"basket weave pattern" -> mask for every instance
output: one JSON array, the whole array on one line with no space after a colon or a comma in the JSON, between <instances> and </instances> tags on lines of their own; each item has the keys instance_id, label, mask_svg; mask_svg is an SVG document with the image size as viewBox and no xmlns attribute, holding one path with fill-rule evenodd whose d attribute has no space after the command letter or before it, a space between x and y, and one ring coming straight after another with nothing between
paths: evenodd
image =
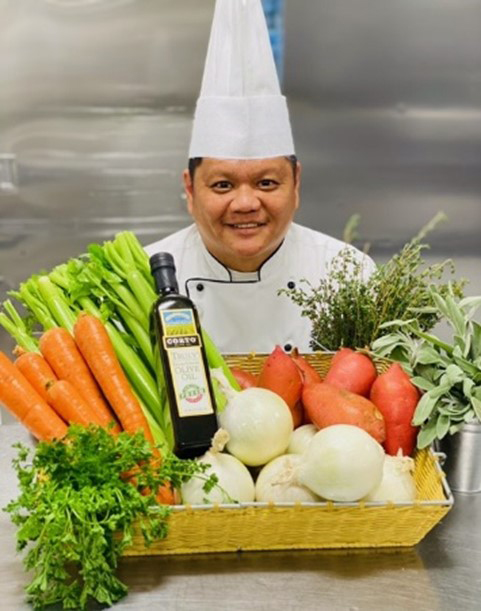
<instances>
[{"instance_id":1,"label":"basket weave pattern","mask_svg":"<svg viewBox=\"0 0 481 611\"><path fill-rule=\"evenodd\" d=\"M125 555L150 555L183 554L246 550L312 549L414 546L439 522L452 506L453 499L439 465L438 458L430 449L416 452L415 463L416 499L414 503L405 504L383 503L341 503L325 502L305 504L278 505L262 503L194 507L177 506L169 519L169 534L167 538L145 548L140 531L135 534L132 546L126 550ZM225 358L229 364L257 373L266 357L261 355L230 355ZM327 353L317 353L306 357L322 376L328 369L332 355ZM386 364L377 364L380 373L386 368Z\"/></svg>"}]
</instances>

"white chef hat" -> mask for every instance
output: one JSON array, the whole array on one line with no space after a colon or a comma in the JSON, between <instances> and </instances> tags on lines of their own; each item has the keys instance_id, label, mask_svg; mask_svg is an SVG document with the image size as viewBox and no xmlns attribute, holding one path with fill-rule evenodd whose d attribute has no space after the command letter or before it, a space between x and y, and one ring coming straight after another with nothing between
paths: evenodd
<instances>
[{"instance_id":1,"label":"white chef hat","mask_svg":"<svg viewBox=\"0 0 481 611\"><path fill-rule=\"evenodd\" d=\"M290 155L295 153L286 99L281 93L265 18L260 0L216 0L215 8L201 89L196 108L189 152L189 157L207 157L231 159L254 159Z\"/></svg>"}]
</instances>

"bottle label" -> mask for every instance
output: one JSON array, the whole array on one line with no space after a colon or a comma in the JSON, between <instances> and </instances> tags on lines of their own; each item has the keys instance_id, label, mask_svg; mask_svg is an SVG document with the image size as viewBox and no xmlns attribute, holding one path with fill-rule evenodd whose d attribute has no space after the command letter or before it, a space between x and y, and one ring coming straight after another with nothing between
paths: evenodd
<instances>
[{"instance_id":1,"label":"bottle label","mask_svg":"<svg viewBox=\"0 0 481 611\"><path fill-rule=\"evenodd\" d=\"M174 389L177 401L179 417L207 415L214 413L201 351L201 338L197 330L192 309L158 310L163 330L163 341L173 379Z\"/></svg>"}]
</instances>

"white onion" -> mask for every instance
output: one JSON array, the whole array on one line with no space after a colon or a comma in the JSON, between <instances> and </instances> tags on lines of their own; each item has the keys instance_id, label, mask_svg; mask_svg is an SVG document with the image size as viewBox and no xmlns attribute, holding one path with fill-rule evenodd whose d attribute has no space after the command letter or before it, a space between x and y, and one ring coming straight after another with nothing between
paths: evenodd
<instances>
[{"instance_id":1,"label":"white onion","mask_svg":"<svg viewBox=\"0 0 481 611\"><path fill-rule=\"evenodd\" d=\"M222 383L222 390L226 396L228 401L223 411L219 412L218 416L221 426L229 433L230 439L227 445L227 450L246 465L251 466L258 466L263 465L286 451L293 428L293 422L290 410L284 400L274 392L263 388L251 387L238 392L233 390L230 386L225 386L224 378L214 369L213 374Z\"/></svg>"},{"instance_id":2,"label":"white onion","mask_svg":"<svg viewBox=\"0 0 481 611\"><path fill-rule=\"evenodd\" d=\"M258 476L255 487L255 497L257 501L271 502L312 502L319 501L319 497L304 486L298 480L297 472L301 461L300 455L295 454L285 454L277 457L264 466Z\"/></svg>"},{"instance_id":3,"label":"white onion","mask_svg":"<svg viewBox=\"0 0 481 611\"><path fill-rule=\"evenodd\" d=\"M292 432L287 450L287 453L292 454L302 454L307 448L314 435L320 430L313 424L306 424L297 428Z\"/></svg>"},{"instance_id":4,"label":"white onion","mask_svg":"<svg viewBox=\"0 0 481 611\"><path fill-rule=\"evenodd\" d=\"M251 502L255 499L255 488L253 479L247 468L234 456L221 452L228 438L228 434L220 428L214 436L212 448L197 460L201 463L211 465L201 476L194 476L181 487L181 494L184 503L193 505L206 503ZM205 481L212 473L218 476L218 483L207 493L203 488Z\"/></svg>"},{"instance_id":5,"label":"white onion","mask_svg":"<svg viewBox=\"0 0 481 611\"><path fill-rule=\"evenodd\" d=\"M406 502L410 502L414 501L416 494L416 488L414 478L412 474L414 469L414 462L412 458L404 456L392 456L386 455L383 468L383 475L380 484L365 497L365 501Z\"/></svg>"},{"instance_id":6,"label":"white onion","mask_svg":"<svg viewBox=\"0 0 481 611\"><path fill-rule=\"evenodd\" d=\"M377 486L381 481L385 454L381 445L371 436L361 428L351 425L334 425L325 428L316 433L312 439L306 452L301 456L302 460L299 472L299 481L321 497L335 501L356 501L361 499Z\"/></svg>"}]
</instances>

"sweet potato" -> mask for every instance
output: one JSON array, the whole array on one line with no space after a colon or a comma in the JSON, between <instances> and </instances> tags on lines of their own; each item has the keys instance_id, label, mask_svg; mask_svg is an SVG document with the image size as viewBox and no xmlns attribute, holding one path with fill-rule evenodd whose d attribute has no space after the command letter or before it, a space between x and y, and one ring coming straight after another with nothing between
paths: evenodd
<instances>
[{"instance_id":1,"label":"sweet potato","mask_svg":"<svg viewBox=\"0 0 481 611\"><path fill-rule=\"evenodd\" d=\"M343 347L336 351L331 360L330 367L332 367L345 357L349 355L354 353L353 349L347 347Z\"/></svg>"},{"instance_id":2,"label":"sweet potato","mask_svg":"<svg viewBox=\"0 0 481 611\"><path fill-rule=\"evenodd\" d=\"M383 415L371 401L357 394L333 386L325 382L305 387L302 394L302 399L305 410L312 423L321 428L337 424L349 424L362 428L381 444L384 440L386 433Z\"/></svg>"},{"instance_id":3,"label":"sweet potato","mask_svg":"<svg viewBox=\"0 0 481 611\"><path fill-rule=\"evenodd\" d=\"M257 385L257 377L251 372L246 371L239 367L231 367L231 371L237 381L242 389L252 387Z\"/></svg>"},{"instance_id":4,"label":"sweet potato","mask_svg":"<svg viewBox=\"0 0 481 611\"><path fill-rule=\"evenodd\" d=\"M414 450L418 429L411 424L415 409L420 397L420 392L412 383L408 376L399 363L393 363L388 370L376 379L371 389L370 398L384 416L386 427L386 438L384 444L386 453L395 456L400 448L404 456L410 456Z\"/></svg>"},{"instance_id":5,"label":"sweet potato","mask_svg":"<svg viewBox=\"0 0 481 611\"><path fill-rule=\"evenodd\" d=\"M295 427L299 426L302 422L303 417L300 402L303 385L301 375L298 368L289 355L288 356L278 344L273 351L267 358L259 374L257 386L268 389L276 393L283 398L291 411Z\"/></svg>"},{"instance_id":6,"label":"sweet potato","mask_svg":"<svg viewBox=\"0 0 481 611\"><path fill-rule=\"evenodd\" d=\"M367 397L369 396L370 389L377 376L376 368L370 358L364 354L352 350L348 348L342 348L333 358L328 373L326 374L325 381L333 386Z\"/></svg>"},{"instance_id":7,"label":"sweet potato","mask_svg":"<svg viewBox=\"0 0 481 611\"><path fill-rule=\"evenodd\" d=\"M291 353L291 358L298 368L301 374L303 385L322 382L322 379L319 373L309 363L303 356L299 354L297 348L294 348Z\"/></svg>"}]
</instances>

